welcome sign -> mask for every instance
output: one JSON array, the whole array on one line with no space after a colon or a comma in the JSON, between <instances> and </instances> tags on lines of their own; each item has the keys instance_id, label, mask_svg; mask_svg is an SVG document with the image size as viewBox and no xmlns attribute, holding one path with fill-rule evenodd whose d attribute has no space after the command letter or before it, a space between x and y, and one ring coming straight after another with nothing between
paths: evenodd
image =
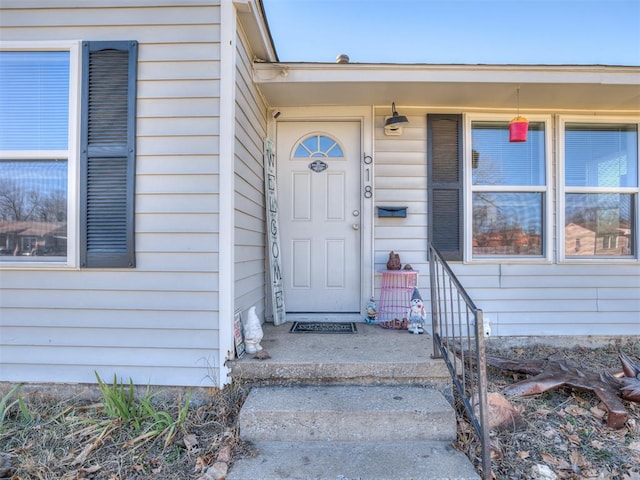
<instances>
[{"instance_id":1,"label":"welcome sign","mask_svg":"<svg viewBox=\"0 0 640 480\"><path fill-rule=\"evenodd\" d=\"M264 145L264 157L266 214L268 235L267 236L268 242L271 298L273 321L275 325L280 325L286 322L284 299L284 292L281 265L277 200L276 164L275 151L273 142L270 138L265 138Z\"/></svg>"}]
</instances>

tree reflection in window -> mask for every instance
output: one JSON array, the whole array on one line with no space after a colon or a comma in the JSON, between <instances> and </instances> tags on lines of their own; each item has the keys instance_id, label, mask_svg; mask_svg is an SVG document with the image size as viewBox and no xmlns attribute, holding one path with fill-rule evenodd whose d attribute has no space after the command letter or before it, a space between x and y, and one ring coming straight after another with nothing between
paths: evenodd
<instances>
[{"instance_id":1,"label":"tree reflection in window","mask_svg":"<svg viewBox=\"0 0 640 480\"><path fill-rule=\"evenodd\" d=\"M0 161L0 255L17 257L24 256L66 256L67 246L67 161L46 160L26 161Z\"/></svg>"}]
</instances>

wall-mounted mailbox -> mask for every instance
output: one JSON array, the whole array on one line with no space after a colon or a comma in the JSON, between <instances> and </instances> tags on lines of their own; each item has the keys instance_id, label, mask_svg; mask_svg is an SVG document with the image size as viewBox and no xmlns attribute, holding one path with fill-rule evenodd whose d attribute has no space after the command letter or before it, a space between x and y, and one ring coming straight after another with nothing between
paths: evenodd
<instances>
[{"instance_id":1,"label":"wall-mounted mailbox","mask_svg":"<svg viewBox=\"0 0 640 480\"><path fill-rule=\"evenodd\" d=\"M378 213L378 217L389 217L402 218L406 218L407 214L407 207L383 206L377 206Z\"/></svg>"}]
</instances>

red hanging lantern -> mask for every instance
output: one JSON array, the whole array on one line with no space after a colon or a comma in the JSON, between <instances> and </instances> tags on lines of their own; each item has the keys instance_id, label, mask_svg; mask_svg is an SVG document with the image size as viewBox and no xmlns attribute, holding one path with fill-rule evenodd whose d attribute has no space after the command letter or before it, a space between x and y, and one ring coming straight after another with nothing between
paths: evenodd
<instances>
[{"instance_id":1,"label":"red hanging lantern","mask_svg":"<svg viewBox=\"0 0 640 480\"><path fill-rule=\"evenodd\" d=\"M524 117L520 116L519 111L519 100L520 87L517 88L517 116L513 119L511 121L509 125L509 142L526 142L527 138L528 127L529 121Z\"/></svg>"},{"instance_id":2,"label":"red hanging lantern","mask_svg":"<svg viewBox=\"0 0 640 480\"><path fill-rule=\"evenodd\" d=\"M526 142L529 122L526 118L519 115L510 121L509 128L509 142Z\"/></svg>"}]
</instances>

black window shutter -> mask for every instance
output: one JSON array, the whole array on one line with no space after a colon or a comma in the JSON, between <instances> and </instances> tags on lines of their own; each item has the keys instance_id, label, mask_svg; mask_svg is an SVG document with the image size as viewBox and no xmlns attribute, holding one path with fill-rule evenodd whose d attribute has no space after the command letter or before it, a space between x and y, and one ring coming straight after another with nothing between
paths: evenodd
<instances>
[{"instance_id":1,"label":"black window shutter","mask_svg":"<svg viewBox=\"0 0 640 480\"><path fill-rule=\"evenodd\" d=\"M81 116L81 197L80 220L80 267L135 267L134 227L136 84L137 41L98 41L93 42L83 42Z\"/></svg>"},{"instance_id":2,"label":"black window shutter","mask_svg":"<svg viewBox=\"0 0 640 480\"><path fill-rule=\"evenodd\" d=\"M462 260L462 204L462 186L463 182L462 169L462 115L433 114L427 116L427 143L428 191L429 238L442 254L446 260Z\"/></svg>"}]
</instances>

